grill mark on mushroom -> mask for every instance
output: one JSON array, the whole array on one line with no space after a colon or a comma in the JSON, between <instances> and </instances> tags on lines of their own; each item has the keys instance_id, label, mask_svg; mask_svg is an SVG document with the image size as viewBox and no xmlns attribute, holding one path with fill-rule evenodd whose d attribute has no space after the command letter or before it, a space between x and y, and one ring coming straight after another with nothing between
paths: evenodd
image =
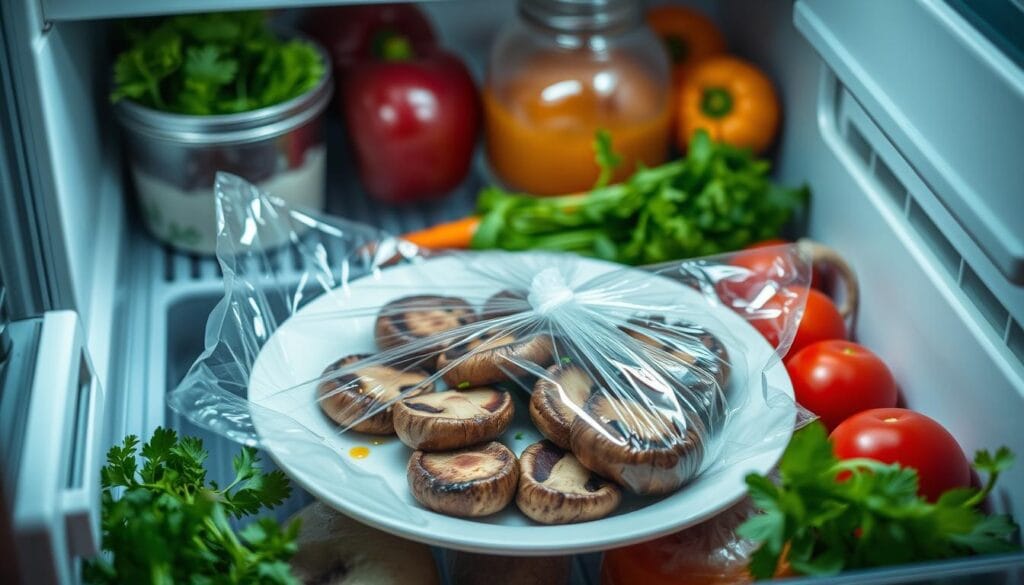
<instances>
[{"instance_id":1,"label":"grill mark on mushroom","mask_svg":"<svg viewBox=\"0 0 1024 585\"><path fill-rule=\"evenodd\" d=\"M427 295L416 295L393 300L382 307L375 323L375 335L378 346L382 349L388 349L433 336L474 322L478 319L475 311L465 300L454 297ZM433 361L436 354L444 350L448 343L442 342L435 346L425 348L417 352L423 359Z\"/></svg>"},{"instance_id":2,"label":"grill mark on mushroom","mask_svg":"<svg viewBox=\"0 0 1024 585\"><path fill-rule=\"evenodd\" d=\"M593 520L611 514L621 501L621 490L612 483L597 476L583 466L573 454L563 450L550 441L541 441L524 450L520 463L521 474L516 503L525 515L536 521L547 524L560 524Z\"/></svg>"},{"instance_id":3,"label":"grill mark on mushroom","mask_svg":"<svg viewBox=\"0 0 1024 585\"><path fill-rule=\"evenodd\" d=\"M485 334L468 342L449 348L438 357L436 369L440 371L451 365L450 369L443 374L444 381L451 387L472 387L500 383L527 373L521 368L513 363L514 359L530 362L544 368L552 361L553 345L550 337L540 334L532 334L524 340L510 333L497 333L492 335Z\"/></svg>"},{"instance_id":4,"label":"grill mark on mushroom","mask_svg":"<svg viewBox=\"0 0 1024 585\"><path fill-rule=\"evenodd\" d=\"M720 339L703 327L686 321L668 325L663 317L658 316L634 319L630 321L632 327L623 327L627 334L645 344L656 348L713 377L722 389L728 385L731 371L728 353ZM656 335L653 336L637 328L645 329Z\"/></svg>"},{"instance_id":5,"label":"grill mark on mushroom","mask_svg":"<svg viewBox=\"0 0 1024 585\"><path fill-rule=\"evenodd\" d=\"M538 379L534 387L529 406L531 418L538 430L548 439L563 449L569 449L569 429L578 414L566 401L567 400L581 409L596 387L589 375L581 367L556 365L549 368L547 377Z\"/></svg>"},{"instance_id":6,"label":"grill mark on mushroom","mask_svg":"<svg viewBox=\"0 0 1024 585\"><path fill-rule=\"evenodd\" d=\"M636 493L643 495L671 493L689 481L699 469L704 455L704 441L707 437L707 429L690 413L684 412L682 420L671 418L659 411L634 402L611 398L603 394L596 394L589 399L584 409L588 417L578 417L571 427L570 442L573 452L585 467L604 477L608 477Z\"/></svg>"},{"instance_id":7,"label":"grill mark on mushroom","mask_svg":"<svg viewBox=\"0 0 1024 585\"><path fill-rule=\"evenodd\" d=\"M514 496L519 477L518 461L510 450L502 444L493 441L485 444L444 453L429 453L422 451L415 451L410 459L407 470L407 476L413 496L424 506L435 511L456 516L473 517L490 515L505 508Z\"/></svg>"},{"instance_id":8,"label":"grill mark on mushroom","mask_svg":"<svg viewBox=\"0 0 1024 585\"><path fill-rule=\"evenodd\" d=\"M469 391L448 391L421 395L409 400L396 403L394 414L394 426L400 440L411 448L429 451L441 451L464 447L496 438L506 430L512 419L514 409L511 396L506 392L483 387Z\"/></svg>"},{"instance_id":9,"label":"grill mark on mushroom","mask_svg":"<svg viewBox=\"0 0 1024 585\"><path fill-rule=\"evenodd\" d=\"M355 371L335 378L322 381L317 387L318 403L325 414L340 425L351 425L375 407L396 400L402 396L411 396L433 391L434 383L423 384L430 374L420 369L402 370L381 365L369 365ZM351 430L372 434L394 434L393 417L393 404L352 426ZM338 359L325 369L322 376L327 376L339 369L365 359L367 355L357 354Z\"/></svg>"}]
</instances>

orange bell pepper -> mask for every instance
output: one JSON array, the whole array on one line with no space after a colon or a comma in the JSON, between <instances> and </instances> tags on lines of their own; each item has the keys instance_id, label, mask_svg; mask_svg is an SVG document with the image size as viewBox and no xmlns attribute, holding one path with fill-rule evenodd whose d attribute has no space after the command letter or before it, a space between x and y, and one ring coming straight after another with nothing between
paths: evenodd
<instances>
[{"instance_id":1,"label":"orange bell pepper","mask_svg":"<svg viewBox=\"0 0 1024 585\"><path fill-rule=\"evenodd\" d=\"M699 12L682 6L659 6L647 11L647 23L665 44L673 65L673 77L675 82L680 82L688 70L701 61L715 55L723 54L726 49L725 38L711 20Z\"/></svg>"},{"instance_id":2,"label":"orange bell pepper","mask_svg":"<svg viewBox=\"0 0 1024 585\"><path fill-rule=\"evenodd\" d=\"M678 104L680 119L677 134L677 145L683 150L696 129L705 129L714 140L740 147L747 147L760 154L771 145L777 132L780 116L780 105L771 81L758 69L743 60L728 55L710 58L696 65L684 81Z\"/></svg>"}]
</instances>

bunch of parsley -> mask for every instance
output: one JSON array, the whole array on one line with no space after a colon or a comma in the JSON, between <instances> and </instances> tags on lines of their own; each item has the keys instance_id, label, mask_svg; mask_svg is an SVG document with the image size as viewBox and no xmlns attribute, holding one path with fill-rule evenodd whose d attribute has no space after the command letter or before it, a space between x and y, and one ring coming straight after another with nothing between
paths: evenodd
<instances>
[{"instance_id":1,"label":"bunch of parsley","mask_svg":"<svg viewBox=\"0 0 1024 585\"><path fill-rule=\"evenodd\" d=\"M296 550L297 522L284 529L270 518L257 519L236 534L228 518L239 518L279 504L289 496L291 489L287 479L280 471L263 474L254 450L246 447L232 460L236 476L231 484L222 488L213 483L207 484L203 464L207 454L200 439L189 437L179 439L173 430L158 428L141 450L141 467L137 456L138 438L127 436L122 445L111 448L102 472L102 535L104 555L84 565L83 576L89 584L159 584L190 583L198 585L256 584L267 585L297 584L287 562Z\"/></svg>"},{"instance_id":2,"label":"bunch of parsley","mask_svg":"<svg viewBox=\"0 0 1024 585\"><path fill-rule=\"evenodd\" d=\"M193 115L229 114L248 111L279 103L298 96L316 86L326 71L325 63L311 44L301 40L279 40L269 28L262 12L238 12L175 16L167 18L132 21L124 26L129 47L118 55L114 68L115 87L111 96L112 102L128 99L158 110Z\"/></svg>"},{"instance_id":3,"label":"bunch of parsley","mask_svg":"<svg viewBox=\"0 0 1024 585\"><path fill-rule=\"evenodd\" d=\"M687 157L652 168L640 168L624 183L608 185L613 169L621 164L621 158L612 152L610 135L601 130L595 141L596 160L602 171L596 187L587 193L554 197L537 197L490 187L481 193L477 211L482 219L471 243L471 248L538 249L568 251L629 264L646 264L736 250L754 242L777 236L792 214L806 204L810 194L805 187L791 189L778 186L769 177L770 164L746 150L715 142L702 130L690 142Z\"/></svg>"},{"instance_id":4,"label":"bunch of parsley","mask_svg":"<svg viewBox=\"0 0 1024 585\"><path fill-rule=\"evenodd\" d=\"M986 451L978 451L974 463L975 468L990 475L983 489L961 488L948 491L932 504L918 495L918 476L916 470L865 459L838 460L834 454L823 425L815 423L796 433L779 464L780 483L753 473L746 478L749 495L761 513L747 520L739 529L739 534L760 544L748 567L754 578L769 578L774 574L783 555L793 570L800 574L829 575L845 570L959 557L972 554L1006 552L1017 548L1012 539L1017 527L1008 516L983 514L979 507L992 489L999 474L1009 468L1014 457L1004 446L993 455Z\"/></svg>"}]
</instances>

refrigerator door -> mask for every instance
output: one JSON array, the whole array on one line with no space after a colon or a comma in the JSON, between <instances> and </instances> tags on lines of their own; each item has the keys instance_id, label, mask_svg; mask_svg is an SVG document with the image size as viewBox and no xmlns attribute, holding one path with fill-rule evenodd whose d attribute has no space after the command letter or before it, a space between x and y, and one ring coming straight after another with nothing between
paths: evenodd
<instances>
[{"instance_id":1,"label":"refrigerator door","mask_svg":"<svg viewBox=\"0 0 1024 585\"><path fill-rule=\"evenodd\" d=\"M99 550L100 486L99 471L102 463L104 395L85 349L83 332L77 315L69 311L48 312L41 318L13 322L7 327L10 337L8 356L0 375L0 429L4 429L0 463L6 507L2 512L14 543L20 581L26 583L77 583L80 575L79 558L94 555Z\"/></svg>"}]
</instances>

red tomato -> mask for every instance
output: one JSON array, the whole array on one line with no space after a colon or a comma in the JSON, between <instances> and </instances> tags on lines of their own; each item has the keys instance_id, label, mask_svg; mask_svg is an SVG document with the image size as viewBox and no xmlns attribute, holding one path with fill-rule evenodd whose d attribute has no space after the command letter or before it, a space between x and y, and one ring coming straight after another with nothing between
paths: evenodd
<instances>
[{"instance_id":1,"label":"red tomato","mask_svg":"<svg viewBox=\"0 0 1024 585\"><path fill-rule=\"evenodd\" d=\"M778 238L773 238L756 242L747 246L744 250L751 250L760 248L778 246L787 245L792 242Z\"/></svg>"},{"instance_id":2,"label":"red tomato","mask_svg":"<svg viewBox=\"0 0 1024 585\"><path fill-rule=\"evenodd\" d=\"M363 184L372 195L383 201L400 203L430 199L445 195L459 184L467 174L477 138L480 115L476 89L468 70L454 55L438 50L431 50L424 55L413 54L393 60L366 61L353 66L346 79L343 105Z\"/></svg>"},{"instance_id":3,"label":"red tomato","mask_svg":"<svg viewBox=\"0 0 1024 585\"><path fill-rule=\"evenodd\" d=\"M824 294L816 290L808 289L804 311L787 355L791 357L805 347L815 342L833 339L844 339L846 334L845 323L832 301ZM793 319L793 312L801 291L785 288L766 301L746 310L745 315L751 325L755 327L769 342L773 347L779 347L780 337L789 320Z\"/></svg>"},{"instance_id":4,"label":"red tomato","mask_svg":"<svg viewBox=\"0 0 1024 585\"><path fill-rule=\"evenodd\" d=\"M820 341L834 339L844 339L846 335L845 324L838 310L830 299L824 294L816 290L809 289L806 304L796 335L787 355L792 356L808 345Z\"/></svg>"},{"instance_id":5,"label":"red tomato","mask_svg":"<svg viewBox=\"0 0 1024 585\"><path fill-rule=\"evenodd\" d=\"M955 438L937 422L925 415L901 408L879 408L862 412L851 417L837 426L830 436L836 455L841 459L847 459L864 457L887 463L896 463L916 469L919 475L919 493L931 501L935 501L944 492L953 488L971 486L971 466Z\"/></svg>"},{"instance_id":6,"label":"red tomato","mask_svg":"<svg viewBox=\"0 0 1024 585\"><path fill-rule=\"evenodd\" d=\"M830 431L847 418L859 412L874 408L890 408L896 406L898 397L894 378L884 362L869 350L855 343L841 340L828 340L810 344L791 356L786 363L797 401L803 406L818 416Z\"/></svg>"}]
</instances>

